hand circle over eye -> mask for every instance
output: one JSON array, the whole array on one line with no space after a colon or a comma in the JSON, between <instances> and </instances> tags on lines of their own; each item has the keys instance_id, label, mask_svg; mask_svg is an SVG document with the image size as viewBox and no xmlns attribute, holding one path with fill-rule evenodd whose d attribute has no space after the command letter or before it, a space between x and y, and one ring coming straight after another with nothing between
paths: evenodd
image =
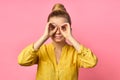
<instances>
[{"instance_id":1,"label":"hand circle over eye","mask_svg":"<svg viewBox=\"0 0 120 80\"><path fill-rule=\"evenodd\" d=\"M57 29L56 25L50 22L48 22L45 28L45 30L44 35L48 37L52 36L57 30Z\"/></svg>"},{"instance_id":2,"label":"hand circle over eye","mask_svg":"<svg viewBox=\"0 0 120 80\"><path fill-rule=\"evenodd\" d=\"M57 25L51 23L50 22L49 27L50 30L54 30L56 26Z\"/></svg>"},{"instance_id":3,"label":"hand circle over eye","mask_svg":"<svg viewBox=\"0 0 120 80\"><path fill-rule=\"evenodd\" d=\"M70 26L69 23L65 23L61 25L61 30L64 31L69 31Z\"/></svg>"},{"instance_id":4,"label":"hand circle over eye","mask_svg":"<svg viewBox=\"0 0 120 80\"><path fill-rule=\"evenodd\" d=\"M62 34L65 38L69 38L67 37L71 36L71 27L69 23L65 23L61 25L60 30Z\"/></svg>"},{"instance_id":5,"label":"hand circle over eye","mask_svg":"<svg viewBox=\"0 0 120 80\"><path fill-rule=\"evenodd\" d=\"M67 27L67 24L64 24L61 26L61 30L66 31Z\"/></svg>"}]
</instances>

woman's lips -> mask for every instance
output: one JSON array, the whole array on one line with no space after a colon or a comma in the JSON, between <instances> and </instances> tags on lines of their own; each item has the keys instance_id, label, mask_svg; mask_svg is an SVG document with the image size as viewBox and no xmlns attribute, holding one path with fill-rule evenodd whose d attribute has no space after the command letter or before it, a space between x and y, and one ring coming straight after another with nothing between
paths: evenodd
<instances>
[{"instance_id":1,"label":"woman's lips","mask_svg":"<svg viewBox=\"0 0 120 80\"><path fill-rule=\"evenodd\" d=\"M61 35L57 35L56 34L55 38L59 39L63 37Z\"/></svg>"}]
</instances>

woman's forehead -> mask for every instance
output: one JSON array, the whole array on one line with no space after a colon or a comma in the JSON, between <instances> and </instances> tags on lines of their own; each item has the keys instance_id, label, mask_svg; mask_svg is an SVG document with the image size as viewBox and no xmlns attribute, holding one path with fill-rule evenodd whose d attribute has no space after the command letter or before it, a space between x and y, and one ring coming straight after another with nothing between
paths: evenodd
<instances>
[{"instance_id":1,"label":"woman's forehead","mask_svg":"<svg viewBox=\"0 0 120 80\"><path fill-rule=\"evenodd\" d=\"M51 17L49 21L50 22L57 25L60 25L67 22L67 19L63 17Z\"/></svg>"}]
</instances>

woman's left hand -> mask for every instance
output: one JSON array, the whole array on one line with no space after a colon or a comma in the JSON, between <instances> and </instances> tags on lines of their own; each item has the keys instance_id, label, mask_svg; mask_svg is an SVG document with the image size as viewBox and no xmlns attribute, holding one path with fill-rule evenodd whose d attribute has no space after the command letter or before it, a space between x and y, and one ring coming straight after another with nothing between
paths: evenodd
<instances>
[{"instance_id":1,"label":"woman's left hand","mask_svg":"<svg viewBox=\"0 0 120 80\"><path fill-rule=\"evenodd\" d=\"M69 23L65 23L60 26L60 30L63 36L67 39L72 36L72 34L71 27Z\"/></svg>"}]
</instances>

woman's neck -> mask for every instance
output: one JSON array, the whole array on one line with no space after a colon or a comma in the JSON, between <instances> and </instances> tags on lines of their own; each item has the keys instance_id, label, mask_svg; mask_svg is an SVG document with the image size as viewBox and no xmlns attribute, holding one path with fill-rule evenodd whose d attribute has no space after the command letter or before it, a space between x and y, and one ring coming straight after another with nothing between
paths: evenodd
<instances>
[{"instance_id":1,"label":"woman's neck","mask_svg":"<svg viewBox=\"0 0 120 80\"><path fill-rule=\"evenodd\" d=\"M64 42L52 42L52 43L56 49L61 49L67 44L64 40Z\"/></svg>"}]
</instances>

